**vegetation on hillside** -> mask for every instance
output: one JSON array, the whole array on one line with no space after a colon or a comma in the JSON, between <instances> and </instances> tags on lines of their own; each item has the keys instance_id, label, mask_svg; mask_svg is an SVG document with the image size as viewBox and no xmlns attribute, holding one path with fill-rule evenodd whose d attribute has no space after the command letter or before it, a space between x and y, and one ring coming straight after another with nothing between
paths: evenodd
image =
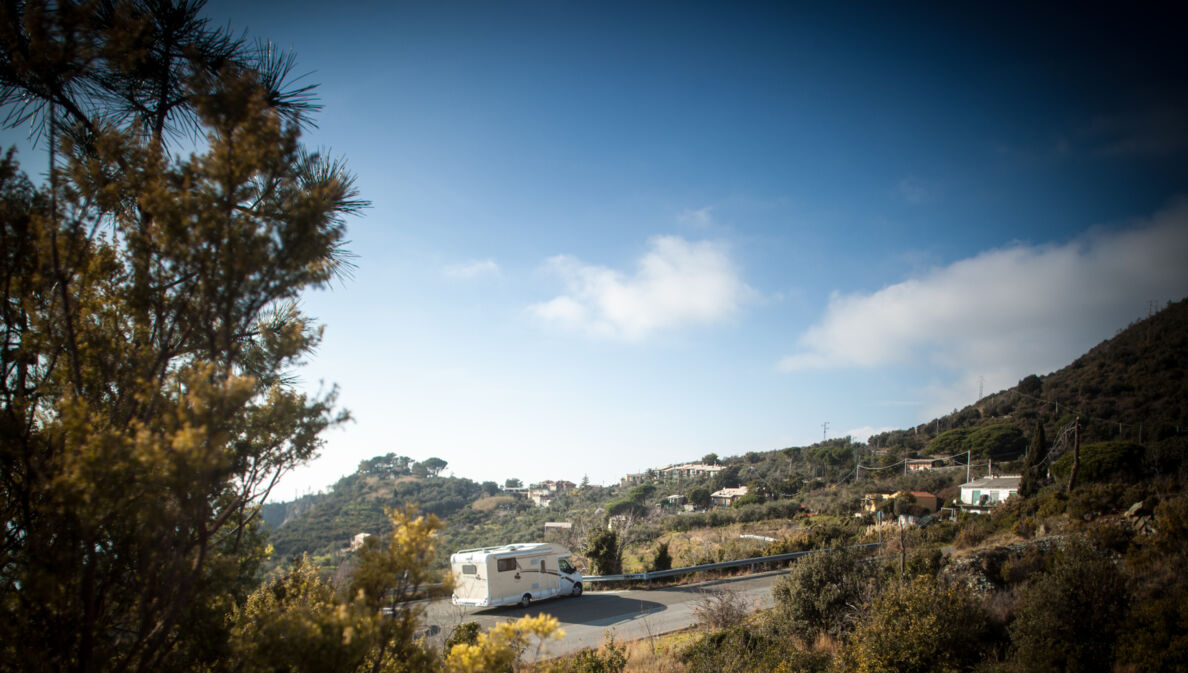
<instances>
[{"instance_id":1,"label":"vegetation on hillside","mask_svg":"<svg viewBox=\"0 0 1188 673\"><path fill-rule=\"evenodd\" d=\"M1026 376L1015 388L987 396L974 405L911 429L882 433L861 444L845 437L776 451L754 451L735 457L704 456L701 461L725 466L713 479L660 480L639 487L583 488L555 499L548 508L534 508L527 502L508 499L474 506L496 490L494 481L482 484L439 477L412 477L413 459L395 457L401 468L384 479L369 462L334 486L329 493L269 507L288 512L272 536L281 556L306 552L320 554L327 566L336 563L331 555L358 532L383 532L382 506L397 505L403 498L443 517L445 546L458 548L544 539L544 521L571 521L575 526L563 540L576 550L585 549L585 535L613 517L622 541L626 571L644 571L655 546L671 539L674 532L769 522L766 531L788 533L801 513L847 516L856 511L862 493L871 491L924 490L952 501L967 473L966 459L975 464L968 471L973 477L983 475L988 460L1004 471L1023 473L1025 451L1039 429L1049 445L1028 469L1029 473L1066 475L1072 456L1074 420L1080 419L1076 434L1082 446L1081 473L1089 481L1121 470L1132 477L1145 470L1178 475L1188 443L1188 398L1184 390L1184 354L1188 349L1188 299L1127 328L1061 370L1045 376ZM935 471L920 477L901 474L904 458L949 454L952 469ZM724 487L746 485L750 493L730 510L709 508L709 493ZM674 558L677 565L732 555L716 545L696 557ZM666 505L667 496L682 495L700 511L684 512ZM390 454L373 459L383 466L395 458Z\"/></svg>"},{"instance_id":2,"label":"vegetation on hillside","mask_svg":"<svg viewBox=\"0 0 1188 673\"><path fill-rule=\"evenodd\" d=\"M1181 346L1188 346L1178 330L1187 321L1188 302L1180 301L1100 345L1068 367L1044 377L1026 376L1015 389L992 395L970 407L917 428L874 436L865 445L843 437L810 445L722 458L711 454L702 459L726 467L711 479L659 480L621 488L583 488L555 499L548 508L535 508L522 500L480 501L496 490L496 484L426 477L386 480L364 470L343 479L325 495L277 506L301 513L276 529L273 540L282 556L305 552L319 554L325 566L339 563L333 556L357 532L383 532L382 506L399 504L401 497L443 517L446 523L443 538L451 548L544 540L544 521L572 521L574 528L559 539L579 551L586 549L586 534L612 520L621 538L625 571L645 571L656 546L672 540L674 533L747 524L756 526L759 534L789 535L808 523L803 514L847 516L856 511L863 492L911 490L932 492L948 503L958 495L956 487L967 476L984 476L988 460L1005 472L1024 473L1024 456L1038 429L1053 440L1026 470L1035 475L1067 475L1072 459L1073 429L1080 403L1088 410L1113 410L1111 416L1081 415L1075 438L1081 442L1081 479L1098 480L1102 474L1133 479L1145 470L1169 474L1181 471L1188 433L1177 423L1150 420L1178 418L1188 406L1183 389ZM1119 372L1118 356L1133 370L1155 375L1146 387L1160 391L1162 401L1149 416L1116 416L1117 412L1136 408L1132 394L1138 387L1107 385L1097 377ZM946 469L915 475L901 474L905 457L951 455ZM696 554L674 555L676 565L722 560L744 552L715 543ZM750 493L728 510L709 508L709 493L724 487L746 485ZM1101 428L1116 428L1148 431L1145 441L1101 439ZM1134 359L1134 349L1149 346L1162 367L1154 368ZM688 512L667 505L666 497L681 494L700 511ZM1052 393L1075 387L1081 394L1067 399ZM399 458L400 465L414 465L413 459Z\"/></svg>"}]
</instances>

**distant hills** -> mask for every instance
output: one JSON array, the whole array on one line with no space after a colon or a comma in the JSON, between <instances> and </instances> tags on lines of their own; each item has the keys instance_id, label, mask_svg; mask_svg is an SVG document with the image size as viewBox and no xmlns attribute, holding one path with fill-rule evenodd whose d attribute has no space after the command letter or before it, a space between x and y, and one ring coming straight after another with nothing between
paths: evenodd
<instances>
[{"instance_id":1,"label":"distant hills","mask_svg":"<svg viewBox=\"0 0 1188 673\"><path fill-rule=\"evenodd\" d=\"M854 460L860 453L876 453L885 464L909 456L972 449L998 461L1018 458L1037 424L1042 423L1049 439L1079 416L1083 443L1119 440L1143 445L1174 469L1181 469L1188 446L1188 300L1182 300L1145 319L1133 323L1060 370L1044 376L1028 375L1012 388L986 396L970 406L913 428L872 436L864 448L837 439L809 447L760 452L724 459L723 463L747 466L747 479L767 480L770 493L793 493L808 481L837 479L854 472ZM402 469L392 470L391 455L362 462L359 471L338 481L325 494L309 495L291 502L265 504L262 511L279 561L300 553L333 556L358 532L381 534L387 529L383 508L409 502L447 521L446 540L465 539L466 545L507 542L486 537L533 534L548 516L594 509L603 501L619 496L616 489L591 489L557 503L546 512L501 495L493 481L480 484L464 478L417 475Z\"/></svg>"},{"instance_id":2,"label":"distant hills","mask_svg":"<svg viewBox=\"0 0 1188 673\"><path fill-rule=\"evenodd\" d=\"M390 526L383 509L408 502L415 503L422 512L448 518L480 497L498 492L493 482L482 486L469 479L449 477L417 476L410 474L371 474L363 468L357 472L340 479L326 493L306 496L293 502L264 504L261 514L271 531L270 540L278 557L282 559L301 553L327 554L342 548L357 533L381 534Z\"/></svg>"}]
</instances>

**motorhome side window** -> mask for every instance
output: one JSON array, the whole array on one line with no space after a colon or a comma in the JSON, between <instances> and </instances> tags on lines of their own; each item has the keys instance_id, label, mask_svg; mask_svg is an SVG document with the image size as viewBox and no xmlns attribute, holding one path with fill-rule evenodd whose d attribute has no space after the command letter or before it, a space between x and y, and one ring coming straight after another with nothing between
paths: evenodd
<instances>
[{"instance_id":1,"label":"motorhome side window","mask_svg":"<svg viewBox=\"0 0 1188 673\"><path fill-rule=\"evenodd\" d=\"M516 559L497 559L497 570L501 572L506 571L512 571L516 570Z\"/></svg>"},{"instance_id":2,"label":"motorhome side window","mask_svg":"<svg viewBox=\"0 0 1188 673\"><path fill-rule=\"evenodd\" d=\"M477 574L477 569L476 565L470 564L464 564L461 569L462 573L468 575L473 575Z\"/></svg>"}]
</instances>

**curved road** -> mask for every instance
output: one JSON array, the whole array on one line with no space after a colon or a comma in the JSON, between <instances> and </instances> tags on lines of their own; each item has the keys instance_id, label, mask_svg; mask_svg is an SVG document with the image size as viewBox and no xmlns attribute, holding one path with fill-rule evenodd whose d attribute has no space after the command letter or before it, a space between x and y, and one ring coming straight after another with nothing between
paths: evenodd
<instances>
[{"instance_id":1,"label":"curved road","mask_svg":"<svg viewBox=\"0 0 1188 673\"><path fill-rule=\"evenodd\" d=\"M528 608L464 608L451 605L448 600L430 602L425 619L431 643L440 647L454 628L467 621L475 621L485 630L500 622L517 619L527 614L547 613L557 618L566 634L562 641L551 641L546 646L543 656L557 656L573 653L584 647L598 647L610 632L620 641L629 641L683 629L695 623L694 607L707 591L733 591L751 610L773 605L771 589L777 578L787 573L786 569L747 576L714 580L692 585L649 590L590 591L578 598L557 598L535 603Z\"/></svg>"}]
</instances>

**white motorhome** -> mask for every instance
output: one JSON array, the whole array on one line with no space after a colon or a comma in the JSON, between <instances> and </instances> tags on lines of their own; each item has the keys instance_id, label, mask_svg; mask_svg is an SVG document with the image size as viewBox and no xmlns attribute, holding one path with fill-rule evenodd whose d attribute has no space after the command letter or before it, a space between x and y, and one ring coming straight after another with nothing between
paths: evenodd
<instances>
[{"instance_id":1,"label":"white motorhome","mask_svg":"<svg viewBox=\"0 0 1188 673\"><path fill-rule=\"evenodd\" d=\"M485 607L516 605L527 607L532 601L561 595L580 596L583 590L582 577L566 559L571 556L571 552L561 545L546 543L528 543L462 550L451 556L451 567L455 586L452 601L454 605Z\"/></svg>"}]
</instances>

